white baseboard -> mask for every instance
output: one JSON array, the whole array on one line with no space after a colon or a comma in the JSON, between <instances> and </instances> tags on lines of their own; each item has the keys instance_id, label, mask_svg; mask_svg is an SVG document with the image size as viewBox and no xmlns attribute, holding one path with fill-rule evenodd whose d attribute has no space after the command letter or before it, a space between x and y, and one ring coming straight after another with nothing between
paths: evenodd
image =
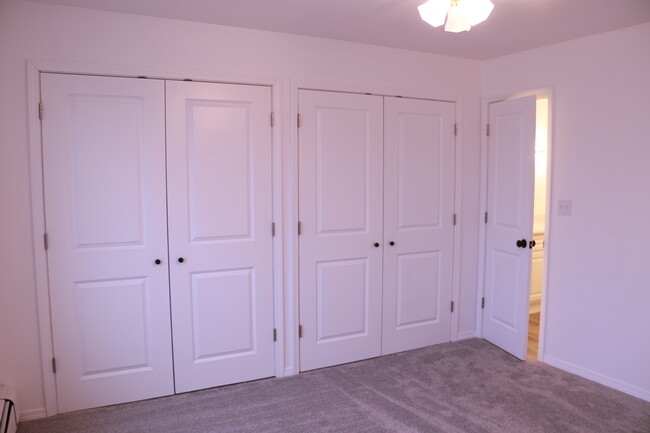
<instances>
[{"instance_id":1,"label":"white baseboard","mask_svg":"<svg viewBox=\"0 0 650 433\"><path fill-rule=\"evenodd\" d=\"M25 421L42 418L46 418L46 412L45 408L37 408L39 409L35 409L24 411L22 411L19 415L19 420L20 422Z\"/></svg>"},{"instance_id":2,"label":"white baseboard","mask_svg":"<svg viewBox=\"0 0 650 433\"><path fill-rule=\"evenodd\" d=\"M476 337L476 333L473 331L465 331L457 334L456 342L457 341L463 340L466 339L474 338Z\"/></svg>"},{"instance_id":3,"label":"white baseboard","mask_svg":"<svg viewBox=\"0 0 650 433\"><path fill-rule=\"evenodd\" d=\"M545 356L542 362L593 381L614 389L641 399L650 402L650 390L646 390L610 377L592 371L562 360L549 356Z\"/></svg>"},{"instance_id":4,"label":"white baseboard","mask_svg":"<svg viewBox=\"0 0 650 433\"><path fill-rule=\"evenodd\" d=\"M530 301L529 314L533 314L538 313L541 311L541 294L536 296L535 295L531 296Z\"/></svg>"}]
</instances>

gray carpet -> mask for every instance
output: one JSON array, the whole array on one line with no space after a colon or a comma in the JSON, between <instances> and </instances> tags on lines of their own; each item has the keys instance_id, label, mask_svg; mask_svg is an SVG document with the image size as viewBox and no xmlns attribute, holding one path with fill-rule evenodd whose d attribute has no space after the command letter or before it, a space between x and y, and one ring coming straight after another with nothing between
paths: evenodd
<instances>
[{"instance_id":1,"label":"gray carpet","mask_svg":"<svg viewBox=\"0 0 650 433\"><path fill-rule=\"evenodd\" d=\"M363 432L530 433L650 433L650 403L605 387L538 362L521 362L482 340L475 339L440 345L345 365L323 369L281 379L268 379L140 402L82 411L21 423L19 433L81 433L135 432L186 433L221 432L318 433L322 432L351 433Z\"/></svg>"}]
</instances>

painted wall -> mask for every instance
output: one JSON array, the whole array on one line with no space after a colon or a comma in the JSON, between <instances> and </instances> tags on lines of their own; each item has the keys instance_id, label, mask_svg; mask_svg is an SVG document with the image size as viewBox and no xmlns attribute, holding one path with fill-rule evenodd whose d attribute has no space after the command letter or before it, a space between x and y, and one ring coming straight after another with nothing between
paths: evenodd
<instances>
[{"instance_id":1,"label":"painted wall","mask_svg":"<svg viewBox=\"0 0 650 433\"><path fill-rule=\"evenodd\" d=\"M552 214L550 239L547 232L547 248L550 271L548 282L545 357L546 362L650 400L650 275L648 271L650 235L650 106L650 23L482 62L482 93L487 96L548 87L553 87L552 116ZM557 216L557 199L572 199L572 216Z\"/></svg>"},{"instance_id":2,"label":"painted wall","mask_svg":"<svg viewBox=\"0 0 650 433\"><path fill-rule=\"evenodd\" d=\"M21 411L29 417L43 415L44 400L40 362L31 226L29 157L27 133L27 111L26 59L36 59L183 69L233 76L268 76L280 78L282 83L282 147L288 150L294 129L290 115L290 83L296 79L364 86L432 92L462 97L462 159L461 264L459 332L464 338L474 335L476 286L479 186L480 62L351 43L161 19L54 6L21 0L1 0L0 5L0 177L0 347L0 382L18 386ZM292 179L285 178L284 192L293 189ZM291 280L287 279L285 289L291 289Z\"/></svg>"}]
</instances>

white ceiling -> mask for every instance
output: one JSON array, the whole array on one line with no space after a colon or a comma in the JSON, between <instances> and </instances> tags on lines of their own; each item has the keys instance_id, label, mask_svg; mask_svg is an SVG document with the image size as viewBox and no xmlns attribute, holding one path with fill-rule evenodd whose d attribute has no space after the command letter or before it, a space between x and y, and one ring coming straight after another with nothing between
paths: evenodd
<instances>
[{"instance_id":1,"label":"white ceiling","mask_svg":"<svg viewBox=\"0 0 650 433\"><path fill-rule=\"evenodd\" d=\"M420 20L417 7L426 0L34 0L39 2L177 19L351 41L474 59L486 59L589 35L626 27L650 21L650 0L492 0L495 6L489 19L466 32L456 34L444 32L442 27L434 28Z\"/></svg>"}]
</instances>

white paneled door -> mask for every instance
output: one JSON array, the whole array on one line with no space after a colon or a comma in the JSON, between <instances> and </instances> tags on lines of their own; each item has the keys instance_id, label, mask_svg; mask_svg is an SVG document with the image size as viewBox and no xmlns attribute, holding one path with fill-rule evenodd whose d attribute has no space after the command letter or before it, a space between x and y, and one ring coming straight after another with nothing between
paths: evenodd
<instances>
[{"instance_id":1,"label":"white paneled door","mask_svg":"<svg viewBox=\"0 0 650 433\"><path fill-rule=\"evenodd\" d=\"M176 391L180 392L273 376L274 370L272 256L272 168L271 91L270 87L190 82L169 82L167 86L167 144L170 271Z\"/></svg>"},{"instance_id":2,"label":"white paneled door","mask_svg":"<svg viewBox=\"0 0 650 433\"><path fill-rule=\"evenodd\" d=\"M387 354L450 341L451 335L451 305L452 295L454 216L455 104L446 102L386 97L384 123L384 248L382 353Z\"/></svg>"},{"instance_id":3,"label":"white paneled door","mask_svg":"<svg viewBox=\"0 0 650 433\"><path fill-rule=\"evenodd\" d=\"M58 403L61 412L148 398L174 393L173 383L167 255L167 234L165 184L164 88L163 81L103 77L42 74L42 99L46 111L42 123L46 225L49 239L48 264Z\"/></svg>"},{"instance_id":4,"label":"white paneled door","mask_svg":"<svg viewBox=\"0 0 650 433\"><path fill-rule=\"evenodd\" d=\"M299 218L301 222L300 249L300 318L302 329L302 338L300 342L300 367L302 371L373 357L381 355L381 316L382 216L382 136L383 98L378 96L299 90L299 103L301 122L299 133Z\"/></svg>"},{"instance_id":5,"label":"white paneled door","mask_svg":"<svg viewBox=\"0 0 650 433\"><path fill-rule=\"evenodd\" d=\"M489 104L488 169L486 261L485 276L485 301L483 319L483 334L484 338L521 359L526 359L531 261L532 224L533 220L535 116L536 96L527 97Z\"/></svg>"}]
</instances>

